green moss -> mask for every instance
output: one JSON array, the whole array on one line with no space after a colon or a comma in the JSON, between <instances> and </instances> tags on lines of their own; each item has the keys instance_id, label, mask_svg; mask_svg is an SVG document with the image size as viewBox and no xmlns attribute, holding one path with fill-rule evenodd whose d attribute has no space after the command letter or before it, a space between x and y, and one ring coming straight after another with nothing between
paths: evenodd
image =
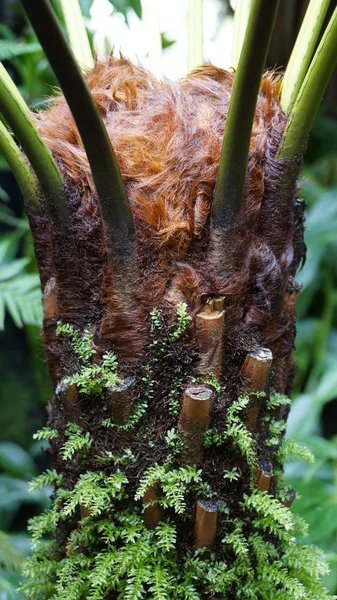
<instances>
[{"instance_id":1,"label":"green moss","mask_svg":"<svg viewBox=\"0 0 337 600\"><path fill-rule=\"evenodd\" d=\"M285 484L280 466L275 469L276 496L260 491L254 482L261 444L281 463L289 455L309 459L309 452L288 440L283 443L284 421L277 419L277 409L289 403L289 399L278 394L262 395L266 408L263 425L267 438L256 440L247 429L242 418L249 399L245 394L233 402L205 433L204 442L207 452L223 458L224 463L219 472L223 490L235 486L235 502L222 493L219 504L218 533L214 550L191 550L192 545L179 547L180 526L193 527L194 499L219 499L209 482L206 470L178 464L183 442L176 426L160 432L161 443L166 449L162 459L156 460L156 438L145 418L151 402L155 401L155 373L172 345L186 333L189 322L185 308L181 307L175 324L166 325L157 309L151 315L152 342L143 369L142 390L128 424L117 428L109 419L103 418L103 431L108 436L125 436L125 447L117 452L95 446L94 434L84 431L78 424L68 423L63 433L66 438L59 440L55 429L46 428L37 434L38 439L49 439L56 444L61 471L71 471L74 459L81 467L67 484L61 472L48 471L33 482L32 489L54 484L55 492L52 508L30 521L30 529L37 552L25 562L24 573L26 580L23 589L26 596L35 600L100 600L110 597L120 600L201 600L217 594L228 599L271 600L327 600L329 596L319 578L328 571L323 556L317 549L297 544L296 536L305 536L307 526L280 502ZM59 334L70 338L81 366L79 373L86 395L92 388L85 370L90 367L93 354L91 335L88 329L83 335L68 326L59 326ZM184 384L201 381L183 374L173 377L167 396L166 409L176 423ZM104 359L92 376L95 380L95 393L102 397L108 376L118 377L118 364L112 355ZM156 502L165 510L165 520L150 530L144 525L143 510ZM147 489L152 486L158 489L158 497L144 507L142 500ZM206 380L217 390L218 398L224 399L224 390L219 382L210 374ZM145 442L153 449L154 461L148 464L143 459L142 452ZM83 507L87 508L88 516L80 518ZM140 478L131 480L136 469ZM240 467L234 462L241 459Z\"/></svg>"},{"instance_id":2,"label":"green moss","mask_svg":"<svg viewBox=\"0 0 337 600\"><path fill-rule=\"evenodd\" d=\"M61 383L62 386L75 384L81 394L90 395L103 397L106 387L116 387L123 382L118 374L118 363L116 355L112 352L106 352L103 356L100 364L92 363L92 358L96 353L93 344L93 334L89 327L82 334L71 325L67 324L58 324L56 331L57 335L67 337L71 342L73 350L80 363L80 370L76 373L63 379Z\"/></svg>"},{"instance_id":3,"label":"green moss","mask_svg":"<svg viewBox=\"0 0 337 600\"><path fill-rule=\"evenodd\" d=\"M24 572L28 580L24 587L25 593L36 600L51 598L55 600L79 600L84 597L93 600L100 600L113 591L118 591L117 598L151 598L155 600L173 600L200 599L211 593L226 594L230 591L237 598L263 599L324 600L329 598L319 578L328 571L322 555L316 548L299 546L294 539L295 525L290 512L276 500L263 493L255 492L244 500L245 516L242 520L228 518L222 523L223 545L233 556L231 564L217 560L215 554L199 550L179 558L176 551L176 528L174 522L168 519L153 530L146 529L140 513L120 510L107 517L109 490L122 494L125 483L121 474L117 484L90 474L79 483L83 489L81 495L77 486L71 508L68 502L60 512L60 518L65 518L75 507L75 503L85 501L90 488L90 503L95 498L95 506L92 516L82 519L80 527L73 531L67 547L67 554L57 562L47 556L44 541L35 555L26 561ZM40 534L48 533L54 525L54 516L49 516L38 529ZM265 532L274 532L278 544L269 542ZM255 520L255 532L248 526L251 519Z\"/></svg>"}]
</instances>

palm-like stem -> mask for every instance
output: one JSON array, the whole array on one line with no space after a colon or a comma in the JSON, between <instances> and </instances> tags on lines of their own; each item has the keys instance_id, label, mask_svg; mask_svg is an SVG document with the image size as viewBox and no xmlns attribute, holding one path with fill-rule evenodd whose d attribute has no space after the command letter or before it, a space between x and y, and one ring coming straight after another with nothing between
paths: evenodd
<instances>
[{"instance_id":1,"label":"palm-like stem","mask_svg":"<svg viewBox=\"0 0 337 600\"><path fill-rule=\"evenodd\" d=\"M69 47L53 10L48 0L21 0L27 14L59 82L79 130L88 158L100 203L104 222L108 232L108 246L116 261L129 262L134 252L135 233L131 211L115 154L112 148L110 140L94 100L82 73Z\"/></svg>"},{"instance_id":2,"label":"palm-like stem","mask_svg":"<svg viewBox=\"0 0 337 600\"><path fill-rule=\"evenodd\" d=\"M236 69L238 65L243 44L245 36L247 26L249 19L250 12L252 5L252 0L237 0L235 9L234 20L234 27L233 42L232 51L231 66Z\"/></svg>"},{"instance_id":3,"label":"palm-like stem","mask_svg":"<svg viewBox=\"0 0 337 600\"><path fill-rule=\"evenodd\" d=\"M298 36L295 44L284 76L281 99L281 106L285 112L289 112L295 101L305 77L313 55L315 47L331 0L311 0L306 13Z\"/></svg>"},{"instance_id":4,"label":"palm-like stem","mask_svg":"<svg viewBox=\"0 0 337 600\"><path fill-rule=\"evenodd\" d=\"M307 73L288 120L286 129L279 148L278 155L279 159L287 159L302 154L306 146L310 130L325 91L334 69L337 63L337 7L332 16Z\"/></svg>"},{"instance_id":5,"label":"palm-like stem","mask_svg":"<svg viewBox=\"0 0 337 600\"><path fill-rule=\"evenodd\" d=\"M188 72L204 62L203 35L203 0L189 0L188 7L188 61L187 59Z\"/></svg>"},{"instance_id":6,"label":"palm-like stem","mask_svg":"<svg viewBox=\"0 0 337 600\"><path fill-rule=\"evenodd\" d=\"M38 205L38 194L36 181L23 155L14 140L0 119L0 152L2 153L14 175L24 198L27 203L34 205Z\"/></svg>"},{"instance_id":7,"label":"palm-like stem","mask_svg":"<svg viewBox=\"0 0 337 600\"><path fill-rule=\"evenodd\" d=\"M19 141L31 164L35 172L47 201L53 206L57 213L62 218L66 216L67 210L61 199L61 191L63 188L63 180L56 164L51 154L38 133L35 127L28 109L25 103L8 74L2 65L0 65L0 110L15 135Z\"/></svg>"},{"instance_id":8,"label":"palm-like stem","mask_svg":"<svg viewBox=\"0 0 337 600\"><path fill-rule=\"evenodd\" d=\"M75 57L83 70L92 68L94 65L94 61L91 50L86 29L84 23L81 9L79 4L79 0L60 0L71 47Z\"/></svg>"},{"instance_id":9,"label":"palm-like stem","mask_svg":"<svg viewBox=\"0 0 337 600\"><path fill-rule=\"evenodd\" d=\"M279 0L254 0L252 5L251 14L235 78L226 124L214 199L212 210L212 219L213 227L217 229L228 228L240 212L246 175L250 141L258 93L273 30L279 3Z\"/></svg>"}]
</instances>

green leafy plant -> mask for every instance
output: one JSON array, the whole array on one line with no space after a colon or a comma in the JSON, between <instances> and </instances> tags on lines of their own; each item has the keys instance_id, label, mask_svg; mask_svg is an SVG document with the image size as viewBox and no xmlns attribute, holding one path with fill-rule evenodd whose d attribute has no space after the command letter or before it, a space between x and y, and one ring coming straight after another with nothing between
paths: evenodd
<instances>
[{"instance_id":1,"label":"green leafy plant","mask_svg":"<svg viewBox=\"0 0 337 600\"><path fill-rule=\"evenodd\" d=\"M0 237L0 329L4 329L6 310L9 313L17 326L21 327L25 324L34 324L39 325L42 319L41 300L41 295L38 275L35 273L30 273L27 267L32 263L30 257L16 258L20 242L28 230L28 225L26 221L22 219L15 219L9 211L3 210L2 215L0 213L0 219L15 223L15 230Z\"/></svg>"},{"instance_id":2,"label":"green leafy plant","mask_svg":"<svg viewBox=\"0 0 337 600\"><path fill-rule=\"evenodd\" d=\"M96 352L93 346L93 334L89 328L84 331L82 335L72 326L68 324L59 324L56 330L57 335L66 337L70 339L72 343L74 351L81 363L81 368L79 372L62 380L61 386L68 385L77 385L80 392L84 394L89 394L102 395L107 386L116 387L122 382L118 374L118 363L116 355L111 352L106 352L103 356L101 364L92 364L90 359Z\"/></svg>"},{"instance_id":3,"label":"green leafy plant","mask_svg":"<svg viewBox=\"0 0 337 600\"><path fill-rule=\"evenodd\" d=\"M72 459L77 452L84 452L89 450L92 444L92 440L89 434L83 432L81 427L74 423L68 423L66 433L67 440L63 446L61 455L63 460L68 460Z\"/></svg>"}]
</instances>

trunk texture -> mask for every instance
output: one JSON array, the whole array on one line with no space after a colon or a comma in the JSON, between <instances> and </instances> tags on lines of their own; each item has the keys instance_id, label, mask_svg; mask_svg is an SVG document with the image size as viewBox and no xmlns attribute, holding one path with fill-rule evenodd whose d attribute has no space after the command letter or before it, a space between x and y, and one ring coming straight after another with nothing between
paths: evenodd
<instances>
[{"instance_id":1,"label":"trunk texture","mask_svg":"<svg viewBox=\"0 0 337 600\"><path fill-rule=\"evenodd\" d=\"M44 295L43 337L49 371L55 387L55 396L48 409L48 428L37 435L48 438L54 471L45 476L45 482L56 484L52 510L32 521L31 528L36 537L48 535L50 542L38 542L37 553L26 563L27 595L35 599L152 598L156 599L241 598L329 598L317 577L300 562L307 553L292 539L296 528L289 507L295 494L284 487L281 464L286 451L283 439L294 372L295 305L299 286L293 278L306 256L303 238L304 204L298 197L297 179L302 157L285 164L275 159L286 118L279 107L280 79L272 73L264 75L257 104L241 215L230 229L212 232L209 217L234 74L209 66L201 67L178 83L159 83L142 68L111 58L104 64L97 64L87 79L112 141L130 201L137 234L137 282L130 296L127 269L124 277L109 258L108 243L83 146L63 97L57 98L52 108L37 115L38 129L56 159L67 182L67 203L70 211L69 236L51 226L43 208L31 216ZM316 552L315 573L324 569Z\"/></svg>"}]
</instances>

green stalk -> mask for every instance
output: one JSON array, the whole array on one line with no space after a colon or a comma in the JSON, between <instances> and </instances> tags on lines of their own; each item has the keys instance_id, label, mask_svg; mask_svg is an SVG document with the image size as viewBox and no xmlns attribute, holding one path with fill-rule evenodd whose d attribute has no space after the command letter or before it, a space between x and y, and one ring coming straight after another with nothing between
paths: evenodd
<instances>
[{"instance_id":1,"label":"green stalk","mask_svg":"<svg viewBox=\"0 0 337 600\"><path fill-rule=\"evenodd\" d=\"M279 0L253 0L250 18L236 74L226 123L212 212L212 221L214 229L230 227L240 211L245 182L251 135L259 89L276 17Z\"/></svg>"},{"instance_id":2,"label":"green stalk","mask_svg":"<svg viewBox=\"0 0 337 600\"><path fill-rule=\"evenodd\" d=\"M313 59L289 117L287 124L278 152L278 158L283 159L288 159L297 155L301 155L304 151L313 122L329 81L337 63L337 7L332 16Z\"/></svg>"},{"instance_id":3,"label":"green stalk","mask_svg":"<svg viewBox=\"0 0 337 600\"><path fill-rule=\"evenodd\" d=\"M84 145L91 169L96 189L100 202L103 219L108 231L108 245L113 258L123 262L128 261L134 252L135 234L131 210L117 161L111 143L95 102L84 77L70 49L52 8L48 0L20 0L54 71L74 118Z\"/></svg>"},{"instance_id":4,"label":"green stalk","mask_svg":"<svg viewBox=\"0 0 337 600\"><path fill-rule=\"evenodd\" d=\"M84 23L82 12L78 0L60 0L61 6L63 13L71 47L75 57L83 70L91 69L94 65L94 60L92 54L86 29Z\"/></svg>"},{"instance_id":5,"label":"green stalk","mask_svg":"<svg viewBox=\"0 0 337 600\"><path fill-rule=\"evenodd\" d=\"M3 115L20 143L34 170L43 192L47 200L55 207L58 214L66 217L67 211L61 199L61 191L63 187L63 180L56 164L51 154L36 129L34 125L28 108L5 69L1 64L0 71L0 111Z\"/></svg>"},{"instance_id":6,"label":"green stalk","mask_svg":"<svg viewBox=\"0 0 337 600\"><path fill-rule=\"evenodd\" d=\"M290 111L296 99L306 75L311 60L313 56L318 39L330 2L330 0L311 0L307 10L299 33L286 69L283 81L281 100L281 107L286 112Z\"/></svg>"},{"instance_id":7,"label":"green stalk","mask_svg":"<svg viewBox=\"0 0 337 600\"><path fill-rule=\"evenodd\" d=\"M15 100L15 101L20 107L23 111L27 111L29 114L29 110L22 96L10 76L1 62L0 63L0 78L9 91Z\"/></svg>"},{"instance_id":8,"label":"green stalk","mask_svg":"<svg viewBox=\"0 0 337 600\"><path fill-rule=\"evenodd\" d=\"M231 66L235 69L237 69L243 44L252 5L252 0L237 0L235 9L234 18L234 27L233 40L232 53Z\"/></svg>"},{"instance_id":9,"label":"green stalk","mask_svg":"<svg viewBox=\"0 0 337 600\"><path fill-rule=\"evenodd\" d=\"M15 177L24 198L26 202L34 206L38 206L38 194L36 181L23 155L10 134L0 119L0 149Z\"/></svg>"},{"instance_id":10,"label":"green stalk","mask_svg":"<svg viewBox=\"0 0 337 600\"><path fill-rule=\"evenodd\" d=\"M204 62L204 50L203 27L203 0L189 0L188 5L188 48L187 63L188 71L192 70L196 67Z\"/></svg>"}]
</instances>

